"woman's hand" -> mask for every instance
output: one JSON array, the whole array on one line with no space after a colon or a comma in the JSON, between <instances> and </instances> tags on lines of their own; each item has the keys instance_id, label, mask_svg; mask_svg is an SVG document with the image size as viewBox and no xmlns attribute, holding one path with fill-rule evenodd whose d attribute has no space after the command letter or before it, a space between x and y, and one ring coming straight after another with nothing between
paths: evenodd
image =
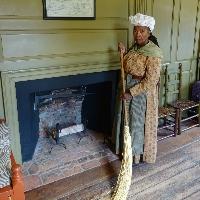
<instances>
[{"instance_id":1,"label":"woman's hand","mask_svg":"<svg viewBox=\"0 0 200 200\"><path fill-rule=\"evenodd\" d=\"M120 52L121 53L125 54L126 50L125 45L121 42L119 42L118 45L118 49Z\"/></svg>"},{"instance_id":2,"label":"woman's hand","mask_svg":"<svg viewBox=\"0 0 200 200\"><path fill-rule=\"evenodd\" d=\"M130 92L126 91L128 92L125 92L125 93L121 95L121 98L125 100L131 100L132 98L132 94L131 96Z\"/></svg>"}]
</instances>

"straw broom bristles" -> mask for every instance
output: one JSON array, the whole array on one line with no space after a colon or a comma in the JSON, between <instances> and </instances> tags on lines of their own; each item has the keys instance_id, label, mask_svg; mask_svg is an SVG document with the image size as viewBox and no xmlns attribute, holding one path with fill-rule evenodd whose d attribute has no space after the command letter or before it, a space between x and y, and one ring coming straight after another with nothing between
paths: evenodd
<instances>
[{"instance_id":1,"label":"straw broom bristles","mask_svg":"<svg viewBox=\"0 0 200 200\"><path fill-rule=\"evenodd\" d=\"M126 105L126 101L125 99L123 103L124 109L124 128L123 132L124 138L123 153L123 157L119 174L116 186L112 195L111 200L126 200L131 183L132 173L132 155L131 138L129 130L128 121L128 115ZM121 74L123 90L123 93L125 93L124 69L123 66L123 54L124 53L120 52L121 64Z\"/></svg>"},{"instance_id":2,"label":"straw broom bristles","mask_svg":"<svg viewBox=\"0 0 200 200\"><path fill-rule=\"evenodd\" d=\"M132 153L131 142L131 138L129 132L129 128L130 127L126 126L124 128L124 152L120 170L116 186L112 195L111 200L126 200L131 183L132 171Z\"/></svg>"}]
</instances>

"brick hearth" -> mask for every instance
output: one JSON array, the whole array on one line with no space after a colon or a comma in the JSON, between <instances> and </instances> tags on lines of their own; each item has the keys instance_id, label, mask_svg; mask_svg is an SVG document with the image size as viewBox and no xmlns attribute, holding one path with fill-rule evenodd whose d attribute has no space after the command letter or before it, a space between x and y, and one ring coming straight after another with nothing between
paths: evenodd
<instances>
[{"instance_id":1,"label":"brick hearth","mask_svg":"<svg viewBox=\"0 0 200 200\"><path fill-rule=\"evenodd\" d=\"M66 149L60 146L55 146L50 155L49 151L54 141L44 137L40 137L32 160L23 163L23 172L25 183L25 190L28 191L38 187L61 179L67 177L74 175L105 164L118 159L118 158L110 149L107 145L103 143L103 134L92 131L87 129L86 135L82 135L85 133L78 133L71 135L64 136L60 138L60 142L65 143Z\"/></svg>"}]
</instances>

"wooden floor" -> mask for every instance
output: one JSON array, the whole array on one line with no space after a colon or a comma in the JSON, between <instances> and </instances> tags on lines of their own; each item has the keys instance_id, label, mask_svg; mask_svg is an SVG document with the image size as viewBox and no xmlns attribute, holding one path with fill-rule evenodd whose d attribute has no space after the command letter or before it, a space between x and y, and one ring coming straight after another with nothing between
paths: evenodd
<instances>
[{"instance_id":1,"label":"wooden floor","mask_svg":"<svg viewBox=\"0 0 200 200\"><path fill-rule=\"evenodd\" d=\"M197 151L200 145L200 128L198 127L183 133L175 138L173 137L158 142L158 155L156 164L151 165L149 164L145 164L133 165L133 174L132 185L130 190L128 199L132 200L133 199L144 199L151 200L149 199L177 200L179 199L196 200L200 199L200 181L198 174L200 175L200 160ZM118 160L105 165L89 170L85 172L41 187L26 193L26 200L63 200L67 199L74 200L81 200L102 199L103 197L109 199L109 194L115 184L120 167L120 161ZM190 189L190 193L187 192L186 186ZM177 181L178 179L178 186L173 186ZM184 181L186 176L188 181L190 182ZM175 195L180 193L182 195Z\"/></svg>"}]
</instances>

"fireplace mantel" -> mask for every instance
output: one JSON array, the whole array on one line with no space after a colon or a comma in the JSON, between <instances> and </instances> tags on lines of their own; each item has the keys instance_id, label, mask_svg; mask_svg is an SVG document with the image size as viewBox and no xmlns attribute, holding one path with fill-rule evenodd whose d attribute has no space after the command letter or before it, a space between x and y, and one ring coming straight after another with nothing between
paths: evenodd
<instances>
[{"instance_id":1,"label":"fireplace mantel","mask_svg":"<svg viewBox=\"0 0 200 200\"><path fill-rule=\"evenodd\" d=\"M1 71L2 87L0 88L2 95L0 95L2 99L0 106L0 111L4 112L4 114L9 125L11 131L12 147L13 151L18 162L22 162L20 140L17 104L15 83L22 81L34 80L48 78L59 77L73 75L98 72L109 71L119 69L119 63L116 56L117 52L114 52L116 58L110 63L95 62L74 64L70 63L66 58L62 59L58 57L54 58L48 58L42 60L40 59L29 62L29 60L12 61L8 61L2 64L0 69ZM52 63L51 67L46 67L51 63ZM101 54L101 58L105 56L104 54ZM44 64L44 67L41 65ZM84 55L87 57L88 55Z\"/></svg>"}]
</instances>

